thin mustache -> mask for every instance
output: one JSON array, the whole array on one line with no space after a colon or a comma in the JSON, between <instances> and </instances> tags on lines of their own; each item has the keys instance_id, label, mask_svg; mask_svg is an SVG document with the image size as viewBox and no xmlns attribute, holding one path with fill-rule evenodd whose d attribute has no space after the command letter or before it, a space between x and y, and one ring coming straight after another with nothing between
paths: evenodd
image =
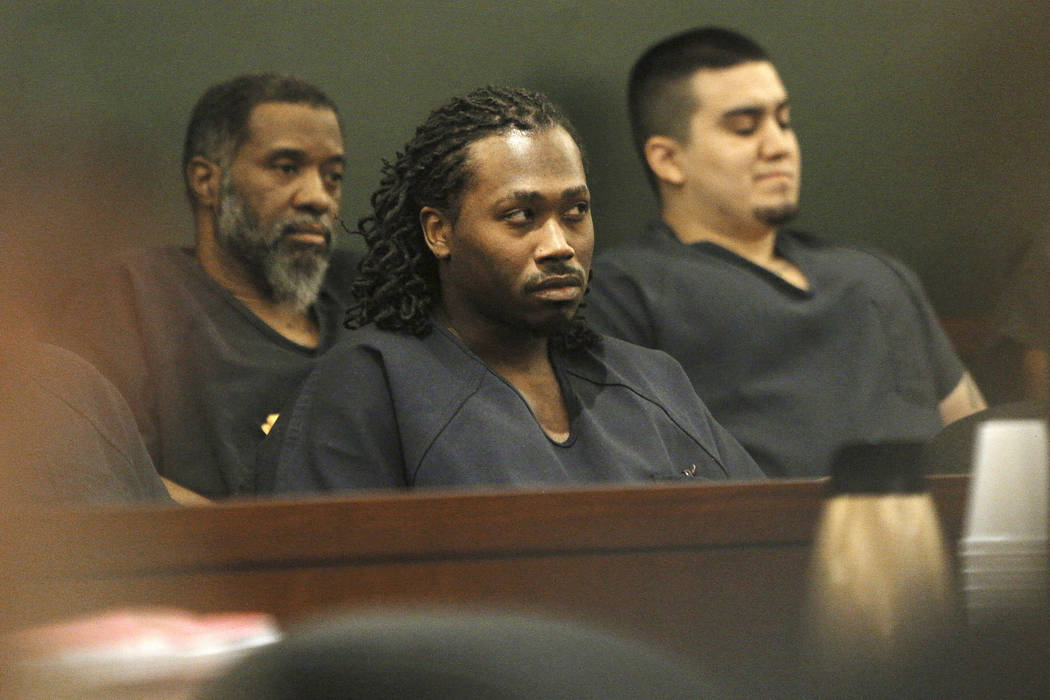
<instances>
[{"instance_id":1,"label":"thin mustache","mask_svg":"<svg viewBox=\"0 0 1050 700\"><path fill-rule=\"evenodd\" d=\"M525 284L525 293L537 291L552 287L559 287L569 285L583 287L586 279L584 272L579 268L564 264L556 264L550 267L546 268L544 272L533 277Z\"/></svg>"}]
</instances>

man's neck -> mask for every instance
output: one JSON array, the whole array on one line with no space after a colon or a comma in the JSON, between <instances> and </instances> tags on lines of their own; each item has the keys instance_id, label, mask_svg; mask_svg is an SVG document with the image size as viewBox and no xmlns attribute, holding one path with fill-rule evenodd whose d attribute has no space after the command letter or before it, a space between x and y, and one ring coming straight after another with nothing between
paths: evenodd
<instances>
[{"instance_id":1,"label":"man's neck","mask_svg":"<svg viewBox=\"0 0 1050 700\"><path fill-rule=\"evenodd\" d=\"M549 365L548 346L548 339L523 330L507 328L498 328L491 324L472 323L442 310L438 313L440 321L473 352L495 371L506 378L506 373L516 373L527 372L539 365Z\"/></svg>"},{"instance_id":2,"label":"man's neck","mask_svg":"<svg viewBox=\"0 0 1050 700\"><path fill-rule=\"evenodd\" d=\"M494 330L489 326L482 328L450 318L446 312L439 316L449 330L486 363L488 367L515 388L527 402L542 430L553 440L563 442L569 438L570 429L568 412L554 368L548 353L549 345L548 338L517 330Z\"/></svg>"},{"instance_id":3,"label":"man's neck","mask_svg":"<svg viewBox=\"0 0 1050 700\"><path fill-rule=\"evenodd\" d=\"M756 220L752 224L734 227L717 227L708 225L700 218L686 211L665 207L662 212L662 218L681 242L687 244L705 241L716 244L773 273L799 289L809 289L809 281L802 269L793 261L780 256L776 250L777 227Z\"/></svg>"},{"instance_id":4,"label":"man's neck","mask_svg":"<svg viewBox=\"0 0 1050 700\"><path fill-rule=\"evenodd\" d=\"M196 257L206 274L230 293L261 320L282 336L304 347L315 348L320 344L320 330L317 322L310 310L300 310L286 303L276 302L254 282L241 265L224 257L216 246L201 245L198 240Z\"/></svg>"},{"instance_id":5,"label":"man's neck","mask_svg":"<svg viewBox=\"0 0 1050 700\"><path fill-rule=\"evenodd\" d=\"M286 304L281 304L257 295L245 297L235 294L236 298L265 323L286 338L304 347L315 348L320 344L320 330L316 319L309 309L305 311L301 311Z\"/></svg>"},{"instance_id":6,"label":"man's neck","mask_svg":"<svg viewBox=\"0 0 1050 700\"><path fill-rule=\"evenodd\" d=\"M766 266L774 260L777 228L757 221L752 225L731 227L727 226L721 227L707 224L704 220L687 212L666 207L662 213L663 220L672 229L679 240L687 244L705 241L712 242L737 254L759 265Z\"/></svg>"}]
</instances>

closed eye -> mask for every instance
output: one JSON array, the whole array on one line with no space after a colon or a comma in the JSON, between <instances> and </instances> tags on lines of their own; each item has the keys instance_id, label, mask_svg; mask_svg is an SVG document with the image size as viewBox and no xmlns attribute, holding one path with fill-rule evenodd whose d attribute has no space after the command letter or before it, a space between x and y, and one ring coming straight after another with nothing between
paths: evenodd
<instances>
[{"instance_id":1,"label":"closed eye","mask_svg":"<svg viewBox=\"0 0 1050 700\"><path fill-rule=\"evenodd\" d=\"M725 122L727 128L737 135L746 136L756 133L759 123L759 115L749 111L729 115Z\"/></svg>"}]
</instances>

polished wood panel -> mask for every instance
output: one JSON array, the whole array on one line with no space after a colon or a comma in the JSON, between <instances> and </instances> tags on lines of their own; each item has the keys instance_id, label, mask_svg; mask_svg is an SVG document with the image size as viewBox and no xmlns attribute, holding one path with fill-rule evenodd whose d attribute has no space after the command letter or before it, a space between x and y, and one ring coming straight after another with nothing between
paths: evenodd
<instances>
[{"instance_id":1,"label":"polished wood panel","mask_svg":"<svg viewBox=\"0 0 1050 700\"><path fill-rule=\"evenodd\" d=\"M7 514L0 518L0 541L6 563L3 584L8 627L118 605L174 605L200 611L263 610L289 624L344 607L406 605L473 605L523 608L617 628L676 649L731 676L756 675L741 659L761 659L764 678L777 679L771 668L790 668L812 537L827 487L823 481L779 482L501 492L424 492L285 501L229 503L205 508L105 508ZM962 475L929 479L947 535L955 539L960 530L968 480Z\"/></svg>"}]
</instances>

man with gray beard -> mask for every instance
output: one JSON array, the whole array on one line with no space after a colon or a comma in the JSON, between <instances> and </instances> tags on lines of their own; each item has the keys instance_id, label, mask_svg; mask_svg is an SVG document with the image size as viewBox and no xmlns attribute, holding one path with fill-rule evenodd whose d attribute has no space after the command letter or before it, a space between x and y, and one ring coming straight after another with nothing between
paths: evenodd
<instances>
[{"instance_id":1,"label":"man with gray beard","mask_svg":"<svg viewBox=\"0 0 1050 700\"><path fill-rule=\"evenodd\" d=\"M227 174L223 179L216 233L217 241L221 249L229 254L231 259L242 263L246 271L260 288L269 290L269 294L276 300L288 304L293 308L305 312L316 299L322 285L329 260L327 255L328 245L321 247L310 244L299 246L280 239L285 228L307 227L317 223L309 216L301 216L277 221L270 232L261 232L259 222L232 185ZM323 226L330 232L331 220L324 222Z\"/></svg>"},{"instance_id":2,"label":"man with gray beard","mask_svg":"<svg viewBox=\"0 0 1050 700\"><path fill-rule=\"evenodd\" d=\"M140 249L120 256L76 292L77 302L62 310L54 340L86 356L122 391L131 407L156 467L176 496L218 498L254 492L253 454L283 406L318 358L341 334L357 260L347 251L333 250L333 230L338 216L344 160L342 127L335 104L317 87L291 76L261 74L240 76L210 88L195 105L183 149L183 171L196 231L196 246Z\"/></svg>"}]
</instances>

